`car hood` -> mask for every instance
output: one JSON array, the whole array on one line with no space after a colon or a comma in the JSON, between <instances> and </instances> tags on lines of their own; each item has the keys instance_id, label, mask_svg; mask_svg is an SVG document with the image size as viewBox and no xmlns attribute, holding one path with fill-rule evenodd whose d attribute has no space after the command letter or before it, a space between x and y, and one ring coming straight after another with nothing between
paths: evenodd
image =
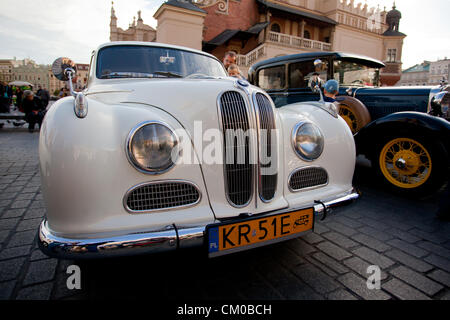
<instances>
[{"instance_id":1,"label":"car hood","mask_svg":"<svg viewBox=\"0 0 450 320\"><path fill-rule=\"evenodd\" d=\"M88 97L106 104L111 104L111 108L116 104L136 104L144 106L154 107L160 109L174 117L186 129L191 133L193 132L193 126L195 121L201 121L205 130L209 127L217 128L218 124L217 101L219 94L224 91L231 90L238 90L236 87L236 79L230 78L212 79L137 79L132 81L128 80L111 80L104 84L95 86L84 92Z\"/></svg>"}]
</instances>

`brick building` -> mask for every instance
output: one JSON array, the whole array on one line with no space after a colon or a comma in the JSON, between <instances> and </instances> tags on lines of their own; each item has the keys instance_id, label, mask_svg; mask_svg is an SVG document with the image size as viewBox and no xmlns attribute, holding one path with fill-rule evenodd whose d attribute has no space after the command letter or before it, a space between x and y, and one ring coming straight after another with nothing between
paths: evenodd
<instances>
[{"instance_id":1,"label":"brick building","mask_svg":"<svg viewBox=\"0 0 450 320\"><path fill-rule=\"evenodd\" d=\"M381 74L381 82L385 85L394 85L401 79L403 39L407 36L399 31L401 14L395 6L389 11L372 8L352 0L214 0L167 0L157 11L154 16L158 21L155 39L148 41L153 41L183 45L203 50L211 53L221 59L226 51L233 50L238 54L238 63L244 74L252 64L258 61L282 55L316 51L341 51L368 56L385 62L386 66ZM111 11L111 39L118 39L113 37L116 19L114 9Z\"/></svg>"}]
</instances>

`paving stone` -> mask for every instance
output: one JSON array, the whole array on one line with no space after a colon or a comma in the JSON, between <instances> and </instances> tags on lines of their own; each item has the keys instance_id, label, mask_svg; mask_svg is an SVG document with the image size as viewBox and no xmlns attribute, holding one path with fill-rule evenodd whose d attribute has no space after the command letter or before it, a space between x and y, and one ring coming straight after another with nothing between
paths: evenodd
<instances>
[{"instance_id":1,"label":"paving stone","mask_svg":"<svg viewBox=\"0 0 450 320\"><path fill-rule=\"evenodd\" d=\"M340 223L336 222L329 222L325 225L333 230L343 234L347 236L350 236L356 234L357 232L355 229L348 227Z\"/></svg>"},{"instance_id":2,"label":"paving stone","mask_svg":"<svg viewBox=\"0 0 450 320\"><path fill-rule=\"evenodd\" d=\"M359 222L356 220L342 216L338 216L335 220L337 222L347 226L351 228L358 228L363 227L363 224Z\"/></svg>"},{"instance_id":3,"label":"paving stone","mask_svg":"<svg viewBox=\"0 0 450 320\"><path fill-rule=\"evenodd\" d=\"M7 192L9 193L1 193L0 196L0 200L11 200L15 198L17 194L18 193L11 193Z\"/></svg>"},{"instance_id":4,"label":"paving stone","mask_svg":"<svg viewBox=\"0 0 450 320\"><path fill-rule=\"evenodd\" d=\"M26 276L23 282L24 285L28 285L52 280L55 274L57 263L57 259L45 259L47 260L42 260L31 262L28 269Z\"/></svg>"},{"instance_id":5,"label":"paving stone","mask_svg":"<svg viewBox=\"0 0 450 320\"><path fill-rule=\"evenodd\" d=\"M321 297L302 281L297 278L291 272L284 268L278 265L273 262L266 263L268 264L261 265L257 267L258 272L263 275L270 283L285 299L292 300L309 300L320 299Z\"/></svg>"},{"instance_id":6,"label":"paving stone","mask_svg":"<svg viewBox=\"0 0 450 320\"><path fill-rule=\"evenodd\" d=\"M314 232L311 232L302 237L302 239L306 241L307 243L312 244L316 244L322 241L324 241L324 238L318 234Z\"/></svg>"},{"instance_id":7,"label":"paving stone","mask_svg":"<svg viewBox=\"0 0 450 320\"><path fill-rule=\"evenodd\" d=\"M2 218L13 218L20 217L24 214L25 210L24 208L22 209L15 209L7 210L2 216Z\"/></svg>"},{"instance_id":8,"label":"paving stone","mask_svg":"<svg viewBox=\"0 0 450 320\"><path fill-rule=\"evenodd\" d=\"M369 247L379 252L383 252L386 251L391 248L391 247L380 241L364 234L359 234L352 236L352 240L353 239L368 247Z\"/></svg>"},{"instance_id":9,"label":"paving stone","mask_svg":"<svg viewBox=\"0 0 450 320\"><path fill-rule=\"evenodd\" d=\"M330 268L324 264L315 259L314 259L310 256L306 256L304 257L307 262L313 265L322 271L329 276L333 278L337 277L338 275L337 273Z\"/></svg>"},{"instance_id":10,"label":"paving stone","mask_svg":"<svg viewBox=\"0 0 450 320\"><path fill-rule=\"evenodd\" d=\"M293 239L293 240L286 242L286 245L300 256L303 256L316 251L316 249L312 246L308 244L304 241L301 239Z\"/></svg>"},{"instance_id":11,"label":"paving stone","mask_svg":"<svg viewBox=\"0 0 450 320\"><path fill-rule=\"evenodd\" d=\"M356 272L364 278L368 278L370 276L367 272L368 267L372 265L372 264L367 262L363 260L358 257L352 257L352 258L345 260L343 263L348 267ZM385 280L388 276L387 273L382 270L381 271L381 280Z\"/></svg>"},{"instance_id":12,"label":"paving stone","mask_svg":"<svg viewBox=\"0 0 450 320\"><path fill-rule=\"evenodd\" d=\"M349 289L356 294L364 299L369 300L389 300L390 296L382 291L380 290L371 290L367 288L367 280L356 275L352 273L348 273L339 277L338 280L340 282Z\"/></svg>"},{"instance_id":13,"label":"paving stone","mask_svg":"<svg viewBox=\"0 0 450 320\"><path fill-rule=\"evenodd\" d=\"M35 193L22 193L24 194L19 194L16 199L17 200L30 200L34 198L35 197Z\"/></svg>"},{"instance_id":14,"label":"paving stone","mask_svg":"<svg viewBox=\"0 0 450 320\"><path fill-rule=\"evenodd\" d=\"M30 208L45 208L45 204L44 201L33 201L30 206Z\"/></svg>"},{"instance_id":15,"label":"paving stone","mask_svg":"<svg viewBox=\"0 0 450 320\"><path fill-rule=\"evenodd\" d=\"M336 291L329 294L328 293L327 299L332 300L336 300L340 301L347 300L358 300L356 297L347 291L340 289Z\"/></svg>"},{"instance_id":16,"label":"paving stone","mask_svg":"<svg viewBox=\"0 0 450 320\"><path fill-rule=\"evenodd\" d=\"M0 260L15 258L28 255L30 252L31 246L20 246L22 247L7 248L0 251Z\"/></svg>"},{"instance_id":17,"label":"paving stone","mask_svg":"<svg viewBox=\"0 0 450 320\"><path fill-rule=\"evenodd\" d=\"M17 193L21 191L22 191L23 187L22 186L18 186L16 187L8 187L7 190L9 192Z\"/></svg>"},{"instance_id":18,"label":"paving stone","mask_svg":"<svg viewBox=\"0 0 450 320\"><path fill-rule=\"evenodd\" d=\"M358 246L358 243L354 241L347 237L335 232L330 232L325 234L324 233L324 238L325 238L346 249L353 247Z\"/></svg>"},{"instance_id":19,"label":"paving stone","mask_svg":"<svg viewBox=\"0 0 450 320\"><path fill-rule=\"evenodd\" d=\"M50 298L53 285L52 283L45 283L43 284L35 285L30 287L24 288L20 290L16 298L18 300L47 300Z\"/></svg>"},{"instance_id":20,"label":"paving stone","mask_svg":"<svg viewBox=\"0 0 450 320\"><path fill-rule=\"evenodd\" d=\"M430 278L445 285L450 288L450 274L441 270L436 270L427 275Z\"/></svg>"},{"instance_id":21,"label":"paving stone","mask_svg":"<svg viewBox=\"0 0 450 320\"><path fill-rule=\"evenodd\" d=\"M403 282L396 279L393 279L382 285L382 288L390 293L399 299L404 300L431 300L429 297L419 291L408 285Z\"/></svg>"},{"instance_id":22,"label":"paving stone","mask_svg":"<svg viewBox=\"0 0 450 320\"><path fill-rule=\"evenodd\" d=\"M10 260L0 261L0 282L2 281L13 280L18 276L21 268L25 261L25 258L17 258Z\"/></svg>"},{"instance_id":23,"label":"paving stone","mask_svg":"<svg viewBox=\"0 0 450 320\"><path fill-rule=\"evenodd\" d=\"M443 258L434 254L431 255L425 258L425 261L431 264L448 272L450 272L450 260Z\"/></svg>"},{"instance_id":24,"label":"paving stone","mask_svg":"<svg viewBox=\"0 0 450 320\"><path fill-rule=\"evenodd\" d=\"M364 227L357 230L360 231L360 232L373 237L381 241L385 241L389 240L393 238L393 236L383 231L380 231L374 228L367 226Z\"/></svg>"},{"instance_id":25,"label":"paving stone","mask_svg":"<svg viewBox=\"0 0 450 320\"><path fill-rule=\"evenodd\" d=\"M28 231L18 232L14 233L8 243L8 247L11 247L20 246L32 244L35 240L35 239L37 232L36 230L30 230L32 231Z\"/></svg>"},{"instance_id":26,"label":"paving stone","mask_svg":"<svg viewBox=\"0 0 450 320\"><path fill-rule=\"evenodd\" d=\"M412 229L411 232L412 233L417 236L422 238L423 239L433 242L437 244L446 243L444 242L448 241L448 234L446 235L440 235L435 233L431 233L417 229Z\"/></svg>"},{"instance_id":27,"label":"paving stone","mask_svg":"<svg viewBox=\"0 0 450 320\"><path fill-rule=\"evenodd\" d=\"M443 247L432 243L427 241L422 241L424 242L417 243L417 247L418 246L426 250L434 253L440 256L445 258L450 259L450 250L447 249Z\"/></svg>"},{"instance_id":28,"label":"paving stone","mask_svg":"<svg viewBox=\"0 0 450 320\"><path fill-rule=\"evenodd\" d=\"M16 281L8 281L10 282L5 282L0 284L0 300L9 300L11 297L16 284Z\"/></svg>"},{"instance_id":29,"label":"paving stone","mask_svg":"<svg viewBox=\"0 0 450 320\"><path fill-rule=\"evenodd\" d=\"M389 228L389 225L386 224L382 222L369 218L364 217L364 218L359 219L358 221L363 223L378 230L385 230Z\"/></svg>"},{"instance_id":30,"label":"paving stone","mask_svg":"<svg viewBox=\"0 0 450 320\"><path fill-rule=\"evenodd\" d=\"M417 242L421 240L422 239L414 235L409 232L404 231L396 228L392 228L387 230L386 229L386 233L393 235L395 237L410 243L414 243Z\"/></svg>"},{"instance_id":31,"label":"paving stone","mask_svg":"<svg viewBox=\"0 0 450 320\"><path fill-rule=\"evenodd\" d=\"M12 201L13 200L0 200L0 207L7 207Z\"/></svg>"},{"instance_id":32,"label":"paving stone","mask_svg":"<svg viewBox=\"0 0 450 320\"><path fill-rule=\"evenodd\" d=\"M314 233L321 234L322 234L329 231L331 230L326 227L325 227L323 223L315 223L314 228Z\"/></svg>"},{"instance_id":33,"label":"paving stone","mask_svg":"<svg viewBox=\"0 0 450 320\"><path fill-rule=\"evenodd\" d=\"M414 271L403 266L400 266L390 271L391 274L407 283L424 292L428 295L432 296L441 290L443 286L429 279Z\"/></svg>"},{"instance_id":34,"label":"paving stone","mask_svg":"<svg viewBox=\"0 0 450 320\"><path fill-rule=\"evenodd\" d=\"M18 201L14 201L11 205L10 207L14 209L14 208L18 209L16 208L24 208L28 207L31 202L31 200L22 200Z\"/></svg>"},{"instance_id":35,"label":"paving stone","mask_svg":"<svg viewBox=\"0 0 450 320\"><path fill-rule=\"evenodd\" d=\"M352 252L360 257L365 260L375 265L379 266L382 270L387 268L393 265L394 261L370 249L365 247L361 247L352 251Z\"/></svg>"},{"instance_id":36,"label":"paving stone","mask_svg":"<svg viewBox=\"0 0 450 320\"><path fill-rule=\"evenodd\" d=\"M313 258L320 262L329 268L340 274L346 273L350 270L344 266L337 261L322 253L323 252L320 252L313 254Z\"/></svg>"},{"instance_id":37,"label":"paving stone","mask_svg":"<svg viewBox=\"0 0 450 320\"><path fill-rule=\"evenodd\" d=\"M10 219L0 219L0 230L9 230L14 229L17 224L19 220L20 219L14 218Z\"/></svg>"},{"instance_id":38,"label":"paving stone","mask_svg":"<svg viewBox=\"0 0 450 320\"><path fill-rule=\"evenodd\" d=\"M46 213L46 209L44 208L32 208L28 210L24 217L24 219L28 219L43 218Z\"/></svg>"},{"instance_id":39,"label":"paving stone","mask_svg":"<svg viewBox=\"0 0 450 320\"><path fill-rule=\"evenodd\" d=\"M33 219L25 220L19 223L17 227L16 231L22 231L33 230L37 230L39 226L42 221L42 218L35 218Z\"/></svg>"},{"instance_id":40,"label":"paving stone","mask_svg":"<svg viewBox=\"0 0 450 320\"><path fill-rule=\"evenodd\" d=\"M405 252L418 258L421 258L427 255L429 253L425 250L420 248L415 245L406 242L402 240L396 239L394 239L387 242L388 245L395 247Z\"/></svg>"},{"instance_id":41,"label":"paving stone","mask_svg":"<svg viewBox=\"0 0 450 320\"><path fill-rule=\"evenodd\" d=\"M34 193L38 191L39 190L39 186L34 186L30 187L27 187L22 190L22 193Z\"/></svg>"},{"instance_id":42,"label":"paving stone","mask_svg":"<svg viewBox=\"0 0 450 320\"><path fill-rule=\"evenodd\" d=\"M323 294L334 291L340 287L338 283L337 283L330 277L321 271L317 268L311 265L301 265L291 269L299 278L310 286L316 291L321 294Z\"/></svg>"},{"instance_id":43,"label":"paving stone","mask_svg":"<svg viewBox=\"0 0 450 320\"><path fill-rule=\"evenodd\" d=\"M391 229L398 229L403 231L404 232L412 229L415 227L407 223L394 220L390 219L386 219L382 221L384 222L384 223L394 228Z\"/></svg>"},{"instance_id":44,"label":"paving stone","mask_svg":"<svg viewBox=\"0 0 450 320\"><path fill-rule=\"evenodd\" d=\"M332 257L339 261L348 258L352 256L352 254L345 250L327 241L321 243L317 245L317 248Z\"/></svg>"},{"instance_id":45,"label":"paving stone","mask_svg":"<svg viewBox=\"0 0 450 320\"><path fill-rule=\"evenodd\" d=\"M399 250L395 249L393 249L393 250L385 252L385 255L417 271L422 272L427 272L434 268L433 267L433 266L425 262L421 259L418 259L403 252Z\"/></svg>"},{"instance_id":46,"label":"paving stone","mask_svg":"<svg viewBox=\"0 0 450 320\"><path fill-rule=\"evenodd\" d=\"M0 231L0 244L4 242L8 236L10 232L9 230L2 230L4 231Z\"/></svg>"}]
</instances>

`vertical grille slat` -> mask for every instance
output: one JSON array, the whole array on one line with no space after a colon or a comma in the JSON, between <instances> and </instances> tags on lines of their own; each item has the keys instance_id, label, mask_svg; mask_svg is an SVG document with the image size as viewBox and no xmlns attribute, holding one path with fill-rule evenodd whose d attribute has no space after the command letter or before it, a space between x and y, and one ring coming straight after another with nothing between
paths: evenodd
<instances>
[{"instance_id":1,"label":"vertical grille slat","mask_svg":"<svg viewBox=\"0 0 450 320\"><path fill-rule=\"evenodd\" d=\"M272 106L268 98L264 95L257 92L256 97L257 108L259 116L260 136L260 156L259 189L260 196L263 201L270 201L275 196L277 181L277 173L269 174L272 170L268 172L264 172L273 165L275 165L274 158L277 154L272 154L272 130L276 130L275 124L275 120Z\"/></svg>"},{"instance_id":2,"label":"vertical grille slat","mask_svg":"<svg viewBox=\"0 0 450 320\"><path fill-rule=\"evenodd\" d=\"M245 102L243 98L238 92L232 91L226 91L220 98L220 109L224 141L225 175L226 190L229 201L235 206L241 207L247 205L251 199L253 174L250 162L250 142L248 136L246 138L245 133L249 131L250 125L249 118ZM228 158L230 154L234 155L232 163L228 163ZM227 134L233 136L233 141L228 141ZM237 162L244 156L244 163ZM239 145L242 141L243 145Z\"/></svg>"}]
</instances>

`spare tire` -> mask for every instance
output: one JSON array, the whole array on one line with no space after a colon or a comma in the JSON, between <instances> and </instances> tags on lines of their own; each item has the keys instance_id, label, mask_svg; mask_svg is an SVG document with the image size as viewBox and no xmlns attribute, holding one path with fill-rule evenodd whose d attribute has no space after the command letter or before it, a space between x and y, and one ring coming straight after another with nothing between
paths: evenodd
<instances>
[{"instance_id":1,"label":"spare tire","mask_svg":"<svg viewBox=\"0 0 450 320\"><path fill-rule=\"evenodd\" d=\"M359 100L353 97L347 96L338 96L339 108L339 114L347 123L351 130L354 135L365 126L371 122L371 117L369 112L365 105Z\"/></svg>"}]
</instances>

